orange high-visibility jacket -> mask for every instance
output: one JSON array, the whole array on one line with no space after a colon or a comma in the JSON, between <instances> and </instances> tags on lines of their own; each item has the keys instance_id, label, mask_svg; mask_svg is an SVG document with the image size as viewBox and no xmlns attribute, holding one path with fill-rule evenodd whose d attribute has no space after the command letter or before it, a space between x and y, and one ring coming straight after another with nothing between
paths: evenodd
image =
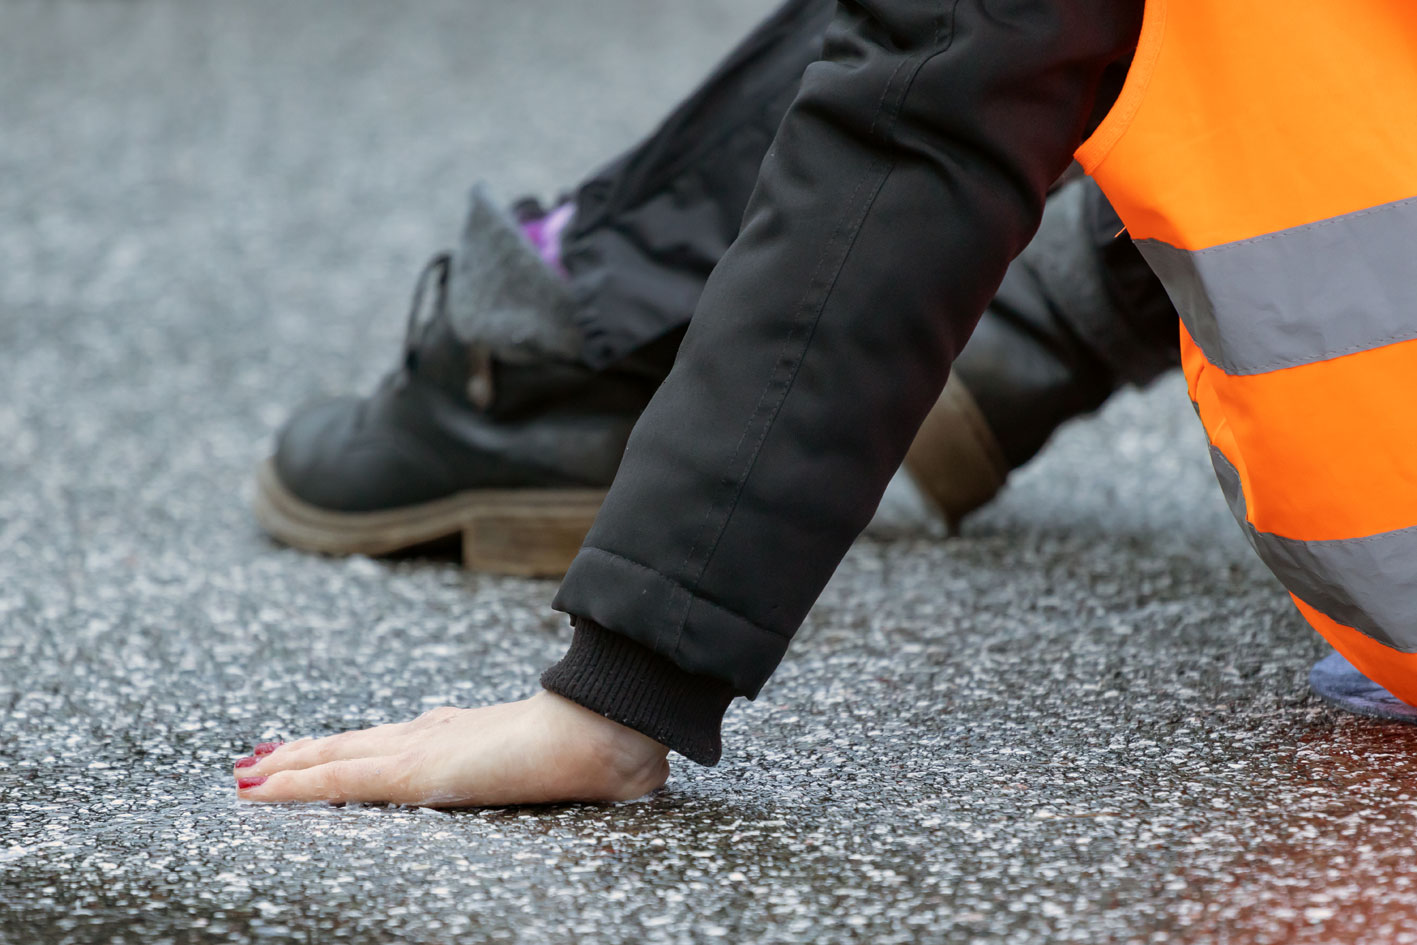
<instances>
[{"instance_id":1,"label":"orange high-visibility jacket","mask_svg":"<svg viewBox=\"0 0 1417 945\"><path fill-rule=\"evenodd\" d=\"M1182 314L1182 352L1189 391L1210 439L1212 460L1230 506L1256 550L1285 586L1308 621L1361 671L1406 702L1417 704L1417 4L1407 0L1148 0L1137 55L1117 104L1077 156L1106 192Z\"/></svg>"}]
</instances>

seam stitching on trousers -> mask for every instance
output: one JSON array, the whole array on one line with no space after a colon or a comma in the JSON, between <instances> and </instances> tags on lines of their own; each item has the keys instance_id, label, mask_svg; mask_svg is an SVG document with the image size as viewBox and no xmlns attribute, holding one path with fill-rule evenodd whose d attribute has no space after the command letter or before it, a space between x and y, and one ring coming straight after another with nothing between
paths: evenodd
<instances>
[{"instance_id":1,"label":"seam stitching on trousers","mask_svg":"<svg viewBox=\"0 0 1417 945\"><path fill-rule=\"evenodd\" d=\"M735 477L729 503L691 582L682 586L689 596L678 619L665 622L675 630L673 652L677 653L693 600L698 599L697 589L731 520L764 443L774 427L776 419L791 390L822 313L831 298L836 283L875 201L894 168L894 161L887 161L875 172L876 161L860 178L847 203L849 208L874 175L878 177L870 195L849 227L836 229L814 265L807 294L797 306L802 327L807 330L795 357L783 364L798 328L795 324L781 347L779 356L733 453L735 461L756 422L763 414L762 428L741 473ZM887 142L919 74L930 61L949 50L954 37L954 16L959 0L949 0L949 35L941 46L938 41L944 18L936 23L936 47L921 57L893 103L885 133ZM847 242L819 299L813 304L810 293L824 264L844 235ZM874 130L890 88L906 63L902 63L890 76L869 128ZM787 373L781 393L767 410L763 409L778 375L784 367ZM686 570L700 547L700 538L696 538L679 570ZM714 510L711 504L704 525Z\"/></svg>"}]
</instances>

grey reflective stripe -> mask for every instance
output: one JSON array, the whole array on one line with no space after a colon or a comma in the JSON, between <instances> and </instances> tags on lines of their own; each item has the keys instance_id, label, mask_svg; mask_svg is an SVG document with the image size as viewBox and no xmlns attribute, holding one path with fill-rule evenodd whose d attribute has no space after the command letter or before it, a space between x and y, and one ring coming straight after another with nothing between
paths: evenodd
<instances>
[{"instance_id":1,"label":"grey reflective stripe","mask_svg":"<svg viewBox=\"0 0 1417 945\"><path fill-rule=\"evenodd\" d=\"M1258 531L1247 520L1247 507L1237 470L1219 450L1211 446L1211 459L1227 502L1259 556L1290 592L1319 612L1382 643L1403 652L1417 652L1417 526L1349 540L1303 541Z\"/></svg>"},{"instance_id":2,"label":"grey reflective stripe","mask_svg":"<svg viewBox=\"0 0 1417 945\"><path fill-rule=\"evenodd\" d=\"M1256 374L1316 362L1417 337L1417 212L1416 197L1255 238L1191 252L1158 240L1139 240L1136 244L1166 288L1190 334L1210 361L1231 375Z\"/></svg>"}]
</instances>

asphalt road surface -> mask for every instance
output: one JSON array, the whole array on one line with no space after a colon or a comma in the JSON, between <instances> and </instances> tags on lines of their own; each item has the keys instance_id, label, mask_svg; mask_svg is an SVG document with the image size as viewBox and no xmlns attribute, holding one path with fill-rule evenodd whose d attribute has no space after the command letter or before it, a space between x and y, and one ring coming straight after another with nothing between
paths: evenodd
<instances>
[{"instance_id":1,"label":"asphalt road surface","mask_svg":"<svg viewBox=\"0 0 1417 945\"><path fill-rule=\"evenodd\" d=\"M679 760L667 789L628 805L447 813L371 807L252 807L234 801L228 765L254 742L403 719L432 706L523 697L570 636L548 605L555 584L472 575L447 562L320 559L264 540L248 514L252 470L290 409L321 394L367 389L395 360L412 279L424 257L453 240L468 184L482 177L503 197L554 192L643 132L767 6L759 0L425 1L0 0L0 940L6 943L959 942L1407 942L1417 940L1417 729L1339 716L1307 694L1306 669L1324 648L1249 554L1211 479L1200 430L1176 378L1118 398L1099 417L1070 426L958 540L862 541L848 558L762 698L730 711L723 764L707 770Z\"/></svg>"}]
</instances>

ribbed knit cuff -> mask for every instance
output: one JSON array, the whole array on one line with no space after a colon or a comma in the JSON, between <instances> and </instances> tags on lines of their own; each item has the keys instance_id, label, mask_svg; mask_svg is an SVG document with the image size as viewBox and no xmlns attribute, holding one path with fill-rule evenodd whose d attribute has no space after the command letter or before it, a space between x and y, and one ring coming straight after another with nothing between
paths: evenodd
<instances>
[{"instance_id":1,"label":"ribbed knit cuff","mask_svg":"<svg viewBox=\"0 0 1417 945\"><path fill-rule=\"evenodd\" d=\"M736 693L726 682L686 672L671 661L636 642L582 618L573 618L574 636L569 652L540 677L544 688L644 734L697 763L713 766L721 759L721 719Z\"/></svg>"}]
</instances>

